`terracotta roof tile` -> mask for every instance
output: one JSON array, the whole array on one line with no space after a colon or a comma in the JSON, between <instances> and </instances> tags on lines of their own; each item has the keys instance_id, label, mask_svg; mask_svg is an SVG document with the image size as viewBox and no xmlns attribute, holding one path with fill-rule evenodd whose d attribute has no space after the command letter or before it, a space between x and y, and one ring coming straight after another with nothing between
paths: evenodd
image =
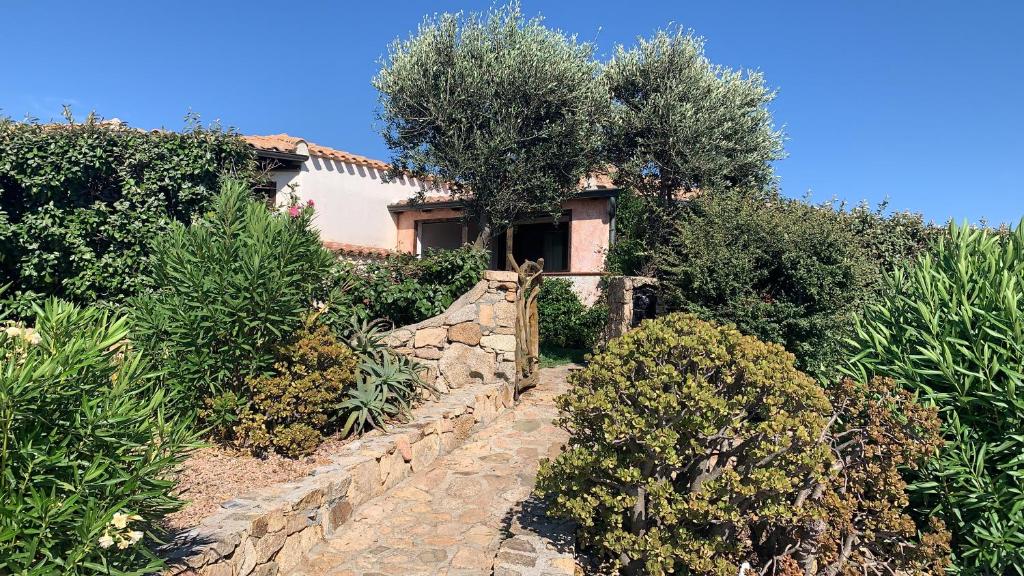
<instances>
[{"instance_id":1,"label":"terracotta roof tile","mask_svg":"<svg viewBox=\"0 0 1024 576\"><path fill-rule=\"evenodd\" d=\"M323 246L332 251L340 254L361 257L367 257L382 258L394 253L394 251L382 248L376 247L358 245L329 241L324 241Z\"/></svg>"},{"instance_id":2,"label":"terracotta roof tile","mask_svg":"<svg viewBox=\"0 0 1024 576\"><path fill-rule=\"evenodd\" d=\"M249 144L258 149L287 153L299 153L300 146L304 144L308 150L309 155L332 159L351 164L365 166L380 170L385 170L389 168L388 164L382 161L323 146L286 134L278 134L276 135L252 135L243 137Z\"/></svg>"}]
</instances>

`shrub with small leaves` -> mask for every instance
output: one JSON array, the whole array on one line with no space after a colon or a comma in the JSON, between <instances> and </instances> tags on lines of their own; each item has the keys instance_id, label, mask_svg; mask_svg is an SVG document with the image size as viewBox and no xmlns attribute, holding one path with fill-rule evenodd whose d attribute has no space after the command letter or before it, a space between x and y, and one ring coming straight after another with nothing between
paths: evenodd
<instances>
[{"instance_id":1,"label":"shrub with small leaves","mask_svg":"<svg viewBox=\"0 0 1024 576\"><path fill-rule=\"evenodd\" d=\"M563 279L549 279L542 282L540 294L537 299L540 340L541 346L590 350L598 340L607 322L608 314L607 307L600 303L590 307L585 306L573 290L571 281Z\"/></svg>"},{"instance_id":2,"label":"shrub with small leaves","mask_svg":"<svg viewBox=\"0 0 1024 576\"><path fill-rule=\"evenodd\" d=\"M935 414L913 406L910 398L893 392L891 383L878 382L869 390L841 388L843 413L836 416L824 390L794 366L794 357L780 347L682 313L650 321L612 342L585 367L571 376L573 388L557 401L564 414L560 422L572 435L564 453L541 467L538 490L551 499L551 512L577 521L584 542L597 558L630 574L688 574L735 576L745 561L761 573L795 572L821 576L860 573L865 569L927 571L943 565L942 529L917 543L914 523L901 511L906 504L899 467L918 464L937 443Z\"/></svg>"},{"instance_id":3,"label":"shrub with small leaves","mask_svg":"<svg viewBox=\"0 0 1024 576\"><path fill-rule=\"evenodd\" d=\"M298 457L311 453L320 443L325 432L329 432L334 426L345 391L353 385L357 366L357 358L347 346L340 342L327 327L308 324L296 336L296 341L282 348L273 376L261 376L249 381L249 388L253 394L251 404L242 412L241 423L236 427L237 443L259 453L272 450L290 457Z\"/></svg>"}]
</instances>

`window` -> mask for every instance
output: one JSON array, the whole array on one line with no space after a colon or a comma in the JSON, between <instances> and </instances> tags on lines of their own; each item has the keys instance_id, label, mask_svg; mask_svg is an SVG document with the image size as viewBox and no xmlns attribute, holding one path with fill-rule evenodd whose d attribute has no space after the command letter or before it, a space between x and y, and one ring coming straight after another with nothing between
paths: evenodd
<instances>
[{"instance_id":1,"label":"window","mask_svg":"<svg viewBox=\"0 0 1024 576\"><path fill-rule=\"evenodd\" d=\"M277 189L276 181L269 179L264 179L257 183L254 187L253 191L257 198L263 198L269 209L274 210L275 208Z\"/></svg>"},{"instance_id":2,"label":"window","mask_svg":"<svg viewBox=\"0 0 1024 576\"><path fill-rule=\"evenodd\" d=\"M444 220L442 221L422 221L418 223L417 246L417 255L421 255L428 249L452 250L461 247L465 241L463 233L463 224L461 220Z\"/></svg>"},{"instance_id":3,"label":"window","mask_svg":"<svg viewBox=\"0 0 1024 576\"><path fill-rule=\"evenodd\" d=\"M541 258L545 259L544 272L570 272L570 226L569 217L564 220L556 224L549 222L522 223L515 226L513 238L513 256L518 263L527 260L536 261ZM499 269L506 269L505 254L506 246L504 234L498 234L492 240L493 252L492 265Z\"/></svg>"}]
</instances>

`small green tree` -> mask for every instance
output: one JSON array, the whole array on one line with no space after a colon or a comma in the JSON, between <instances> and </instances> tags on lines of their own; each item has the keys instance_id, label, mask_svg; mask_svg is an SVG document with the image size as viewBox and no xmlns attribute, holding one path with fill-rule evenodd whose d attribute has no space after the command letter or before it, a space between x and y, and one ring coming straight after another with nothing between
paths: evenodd
<instances>
[{"instance_id":1,"label":"small green tree","mask_svg":"<svg viewBox=\"0 0 1024 576\"><path fill-rule=\"evenodd\" d=\"M607 92L598 78L600 66L592 59L593 47L544 26L539 18L525 20L517 2L484 15L445 14L425 20L412 38L393 43L383 67L373 82L380 93L382 134L394 154L394 171L450 183L453 196L468 201L469 212L497 230L529 213L559 214L562 202L578 190L582 178L598 164L602 141L601 125L608 107Z\"/></svg>"},{"instance_id":2,"label":"small green tree","mask_svg":"<svg viewBox=\"0 0 1024 576\"><path fill-rule=\"evenodd\" d=\"M762 189L774 183L771 162L782 157L782 133L774 128L768 106L774 96L759 73L744 73L713 64L705 57L703 40L680 29L674 32L659 31L652 39L640 39L636 47L628 49L620 45L603 74L613 101L612 120L609 124L607 143L609 161L617 168L615 178L619 184L634 190L647 201L647 224L643 229L643 245L650 263L653 259L652 251L669 231L673 208L679 195L697 190L716 190L730 188Z\"/></svg>"}]
</instances>

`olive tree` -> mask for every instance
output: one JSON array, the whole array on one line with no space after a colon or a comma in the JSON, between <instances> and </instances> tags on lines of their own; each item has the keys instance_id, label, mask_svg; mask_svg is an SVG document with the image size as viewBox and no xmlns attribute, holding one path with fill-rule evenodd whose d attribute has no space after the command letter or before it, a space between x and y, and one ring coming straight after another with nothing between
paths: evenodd
<instances>
[{"instance_id":1,"label":"olive tree","mask_svg":"<svg viewBox=\"0 0 1024 576\"><path fill-rule=\"evenodd\" d=\"M771 114L767 107L776 94L766 86L760 73L737 71L714 64L705 56L703 40L679 28L673 32L660 31L649 39L640 39L634 48L619 46L602 74L612 98L611 121L608 126L607 149L608 159L616 168L616 180L621 185L630 188L646 201L644 225L634 231L644 237L638 240L642 250L650 251L659 245L668 229L676 199L687 193L736 187L750 189L768 188L774 180L771 162L782 157L782 132L774 128ZM649 253L646 268L635 272L651 273Z\"/></svg>"},{"instance_id":2,"label":"olive tree","mask_svg":"<svg viewBox=\"0 0 1024 576\"><path fill-rule=\"evenodd\" d=\"M601 125L609 106L608 93L599 78L600 65L592 58L593 46L545 27L539 18L525 19L517 3L482 14L444 14L426 19L409 39L395 41L373 83L379 92L382 133L393 154L392 178L401 172L449 184L453 197L467 202L468 212L497 229L528 213L558 214L562 203L577 190L582 178L599 163L602 140Z\"/></svg>"}]
</instances>

